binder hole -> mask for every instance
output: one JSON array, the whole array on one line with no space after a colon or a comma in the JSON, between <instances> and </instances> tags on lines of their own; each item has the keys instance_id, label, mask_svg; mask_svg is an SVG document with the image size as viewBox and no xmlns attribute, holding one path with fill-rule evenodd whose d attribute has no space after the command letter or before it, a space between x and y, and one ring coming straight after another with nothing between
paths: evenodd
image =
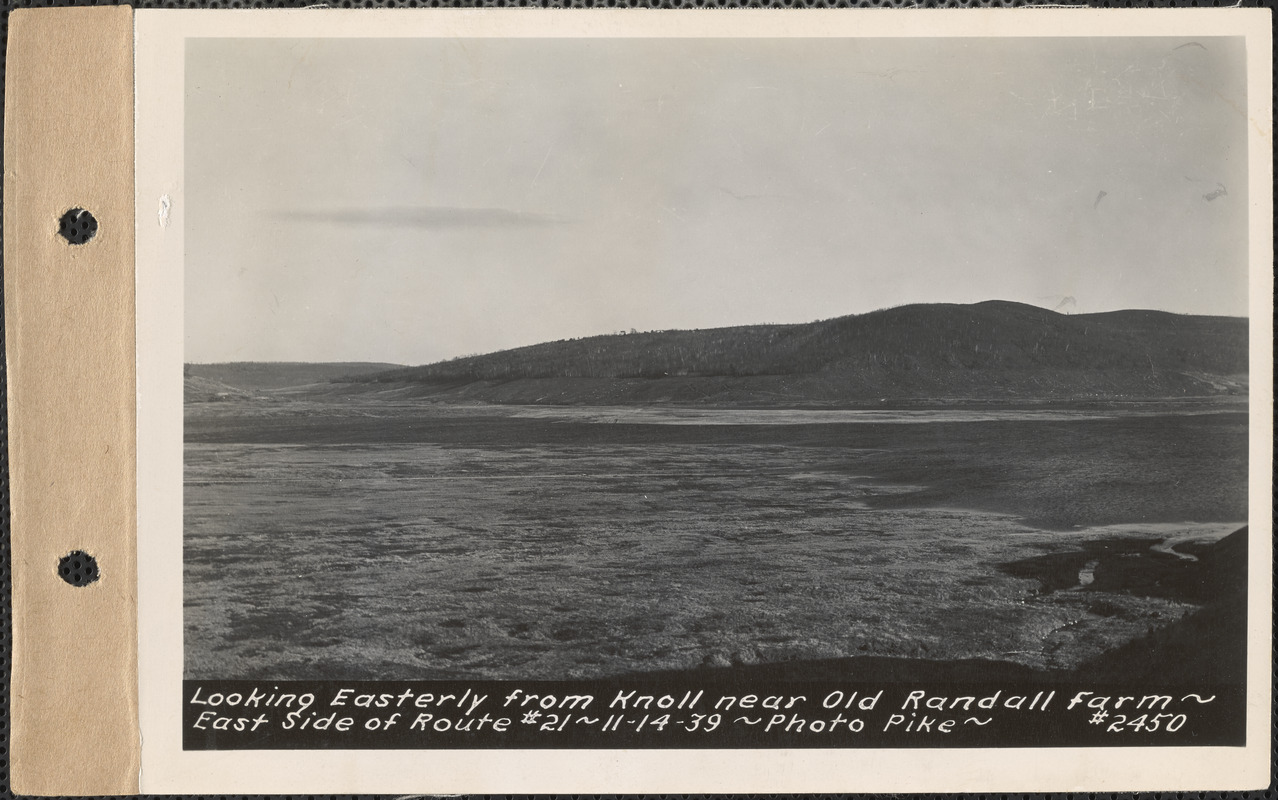
<instances>
[{"instance_id":1,"label":"binder hole","mask_svg":"<svg viewBox=\"0 0 1278 800\"><path fill-rule=\"evenodd\" d=\"M67 211L61 218L59 224L59 234L65 238L70 244L77 245L84 244L94 237L98 229L98 223L94 216L88 211L80 208L74 208Z\"/></svg>"},{"instance_id":2,"label":"binder hole","mask_svg":"<svg viewBox=\"0 0 1278 800\"><path fill-rule=\"evenodd\" d=\"M73 586L80 587L86 586L99 579L99 571L95 558L82 551L76 550L62 557L59 563L58 572L64 581Z\"/></svg>"}]
</instances>

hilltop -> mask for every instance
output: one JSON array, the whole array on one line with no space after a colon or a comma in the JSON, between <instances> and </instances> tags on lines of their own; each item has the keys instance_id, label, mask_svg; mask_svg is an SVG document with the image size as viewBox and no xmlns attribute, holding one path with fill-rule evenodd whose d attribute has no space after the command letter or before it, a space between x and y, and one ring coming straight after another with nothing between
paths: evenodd
<instances>
[{"instance_id":1,"label":"hilltop","mask_svg":"<svg viewBox=\"0 0 1278 800\"><path fill-rule=\"evenodd\" d=\"M673 402L749 405L829 404L938 398L1013 400L1142 397L1208 397L1247 393L1248 325L1244 318L1194 316L1139 309L1070 316L1015 302L989 301L972 305L918 304L803 324L765 325L608 335L546 343L415 367L350 374L332 381L331 390L384 392L442 400L505 403L595 404Z\"/></svg>"}]
</instances>

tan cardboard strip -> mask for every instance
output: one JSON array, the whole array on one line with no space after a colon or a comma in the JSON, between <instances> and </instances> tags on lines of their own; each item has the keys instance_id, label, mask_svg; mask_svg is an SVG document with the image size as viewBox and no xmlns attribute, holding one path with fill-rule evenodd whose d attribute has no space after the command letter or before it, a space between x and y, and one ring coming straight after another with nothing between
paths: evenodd
<instances>
[{"instance_id":1,"label":"tan cardboard strip","mask_svg":"<svg viewBox=\"0 0 1278 800\"><path fill-rule=\"evenodd\" d=\"M12 787L19 794L82 795L137 793L139 744L137 717L135 448L133 122L133 33L130 7L19 10L10 15L5 99L4 248L13 553ZM75 588L57 576L59 558L77 549L96 557L101 578L86 587ZM59 217L76 206L90 211L100 224L95 238L73 246L58 234Z\"/></svg>"}]
</instances>

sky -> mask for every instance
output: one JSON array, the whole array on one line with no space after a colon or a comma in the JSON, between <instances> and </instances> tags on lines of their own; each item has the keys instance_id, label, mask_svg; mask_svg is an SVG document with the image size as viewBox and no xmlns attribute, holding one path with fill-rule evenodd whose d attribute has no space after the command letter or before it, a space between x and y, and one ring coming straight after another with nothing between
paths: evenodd
<instances>
[{"instance_id":1,"label":"sky","mask_svg":"<svg viewBox=\"0 0 1278 800\"><path fill-rule=\"evenodd\" d=\"M185 115L185 357L187 361L375 361L415 364L541 342L621 331L805 322L911 303L1014 300L1074 314L1131 307L1241 316L1247 312L1247 186L1244 52L1242 39L1093 38L915 39L193 39L187 41Z\"/></svg>"}]
</instances>

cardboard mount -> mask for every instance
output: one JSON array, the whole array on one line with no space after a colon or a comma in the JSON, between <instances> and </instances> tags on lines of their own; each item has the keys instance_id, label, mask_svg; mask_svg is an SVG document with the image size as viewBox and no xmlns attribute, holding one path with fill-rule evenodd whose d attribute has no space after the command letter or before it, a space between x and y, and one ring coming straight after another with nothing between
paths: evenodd
<instances>
[{"instance_id":1,"label":"cardboard mount","mask_svg":"<svg viewBox=\"0 0 1278 800\"><path fill-rule=\"evenodd\" d=\"M9 18L4 149L4 274L10 469L13 603L12 729L11 788L18 794L53 795L133 794L139 791L140 744L137 711L134 262L133 11L127 7L16 10ZM57 575L60 557L77 550L91 554L98 563L101 578L85 587L72 586ZM94 238L75 246L59 234L59 218L72 207L89 210L100 224Z\"/></svg>"}]
</instances>

